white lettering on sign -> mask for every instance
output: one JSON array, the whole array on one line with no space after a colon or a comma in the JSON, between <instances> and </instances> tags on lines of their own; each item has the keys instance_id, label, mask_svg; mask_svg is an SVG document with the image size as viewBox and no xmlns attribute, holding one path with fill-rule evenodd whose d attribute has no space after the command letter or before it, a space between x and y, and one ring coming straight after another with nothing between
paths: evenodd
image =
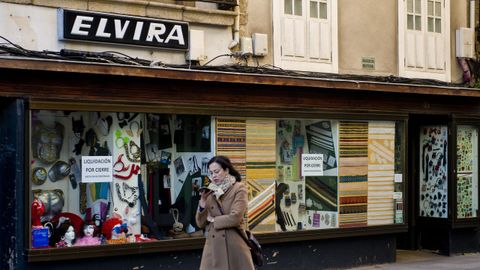
<instances>
[{"instance_id":1,"label":"white lettering on sign","mask_svg":"<svg viewBox=\"0 0 480 270\"><path fill-rule=\"evenodd\" d=\"M89 32L86 30L91 28L91 24L87 24L83 22L91 22L93 21L93 17L85 16L80 16L80 15L76 17L71 31L71 34L76 35L87 36ZM81 30L81 28L86 28L85 30Z\"/></svg>"},{"instance_id":2,"label":"white lettering on sign","mask_svg":"<svg viewBox=\"0 0 480 270\"><path fill-rule=\"evenodd\" d=\"M323 176L323 155L321 154L302 154L302 176Z\"/></svg>"},{"instance_id":3,"label":"white lettering on sign","mask_svg":"<svg viewBox=\"0 0 480 270\"><path fill-rule=\"evenodd\" d=\"M156 47L187 50L189 41L189 26L186 22L145 18L101 13L58 9L58 31L60 39L81 40L99 42L127 44L152 47Z\"/></svg>"},{"instance_id":4,"label":"white lettering on sign","mask_svg":"<svg viewBox=\"0 0 480 270\"><path fill-rule=\"evenodd\" d=\"M115 37L118 39L123 39L125 35L127 29L130 23L130 21L128 20L126 20L122 28L121 21L117 19L114 20L115 28Z\"/></svg>"},{"instance_id":5,"label":"white lettering on sign","mask_svg":"<svg viewBox=\"0 0 480 270\"><path fill-rule=\"evenodd\" d=\"M134 34L133 39L138 41L139 40L140 40L141 33L143 28L143 24L145 23L139 21L139 22L136 23L135 31Z\"/></svg>"},{"instance_id":6,"label":"white lettering on sign","mask_svg":"<svg viewBox=\"0 0 480 270\"><path fill-rule=\"evenodd\" d=\"M165 25L158 23L150 23L150 25L147 36L146 40L150 42L152 42L154 37L155 37L156 41L161 42L165 41L161 38L159 37L162 35L166 33Z\"/></svg>"},{"instance_id":7,"label":"white lettering on sign","mask_svg":"<svg viewBox=\"0 0 480 270\"><path fill-rule=\"evenodd\" d=\"M112 182L113 178L113 164L111 156L82 156L82 164L81 168L82 172L82 183L110 182Z\"/></svg>"},{"instance_id":8,"label":"white lettering on sign","mask_svg":"<svg viewBox=\"0 0 480 270\"><path fill-rule=\"evenodd\" d=\"M176 40L180 43L178 44L184 45L184 41L183 34L179 25L175 25L172 29L172 30L165 41L167 43L171 41L169 40Z\"/></svg>"},{"instance_id":9,"label":"white lettering on sign","mask_svg":"<svg viewBox=\"0 0 480 270\"><path fill-rule=\"evenodd\" d=\"M99 37L103 37L108 38L112 35L110 33L106 33L105 30L107 23L107 19L105 18L101 18L99 24L99 25L97 29L96 36Z\"/></svg>"}]
</instances>

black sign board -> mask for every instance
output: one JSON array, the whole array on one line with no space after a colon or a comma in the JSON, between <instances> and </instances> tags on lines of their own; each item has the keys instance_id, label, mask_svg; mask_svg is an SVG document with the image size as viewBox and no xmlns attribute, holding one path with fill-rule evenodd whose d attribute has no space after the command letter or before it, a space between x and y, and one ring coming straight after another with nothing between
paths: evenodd
<instances>
[{"instance_id":1,"label":"black sign board","mask_svg":"<svg viewBox=\"0 0 480 270\"><path fill-rule=\"evenodd\" d=\"M135 17L78 11L58 9L58 31L60 39L67 39L111 43L127 44L160 48L165 48L187 50L189 42L189 30L188 23L168 20L158 20Z\"/></svg>"}]
</instances>

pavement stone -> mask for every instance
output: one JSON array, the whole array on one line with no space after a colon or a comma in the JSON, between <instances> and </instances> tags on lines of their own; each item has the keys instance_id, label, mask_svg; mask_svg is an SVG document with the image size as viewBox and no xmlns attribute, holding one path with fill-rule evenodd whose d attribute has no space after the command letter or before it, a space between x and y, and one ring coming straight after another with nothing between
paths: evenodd
<instances>
[{"instance_id":1,"label":"pavement stone","mask_svg":"<svg viewBox=\"0 0 480 270\"><path fill-rule=\"evenodd\" d=\"M421 251L417 251L397 250L397 260L395 263L375 265L350 268L348 269L357 270L424 270L480 270L480 253L469 253L450 256L439 255L434 251L423 250Z\"/></svg>"}]
</instances>

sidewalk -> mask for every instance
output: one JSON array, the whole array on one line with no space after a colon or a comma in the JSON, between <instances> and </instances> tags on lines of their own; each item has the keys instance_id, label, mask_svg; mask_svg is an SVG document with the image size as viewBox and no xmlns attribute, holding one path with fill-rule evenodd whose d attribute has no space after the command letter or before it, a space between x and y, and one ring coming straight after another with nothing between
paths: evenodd
<instances>
[{"instance_id":1,"label":"sidewalk","mask_svg":"<svg viewBox=\"0 0 480 270\"><path fill-rule=\"evenodd\" d=\"M441 269L450 270L460 270L480 269L480 253L470 253L462 255L456 255L450 257L436 254L432 251L425 250L421 251L397 250L397 263L376 265L351 268L349 269L356 270L399 270L425 269L432 270L443 270Z\"/></svg>"}]
</instances>

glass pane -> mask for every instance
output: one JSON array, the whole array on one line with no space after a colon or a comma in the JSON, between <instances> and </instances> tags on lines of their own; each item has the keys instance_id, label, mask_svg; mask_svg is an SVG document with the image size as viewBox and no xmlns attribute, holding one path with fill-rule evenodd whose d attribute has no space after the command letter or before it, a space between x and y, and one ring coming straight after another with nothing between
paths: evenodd
<instances>
[{"instance_id":1,"label":"glass pane","mask_svg":"<svg viewBox=\"0 0 480 270\"><path fill-rule=\"evenodd\" d=\"M318 3L314 1L310 1L310 17L313 18L317 18L319 17L318 12Z\"/></svg>"},{"instance_id":2,"label":"glass pane","mask_svg":"<svg viewBox=\"0 0 480 270\"><path fill-rule=\"evenodd\" d=\"M289 15L293 14L292 0L284 0L284 13L287 14L291 14Z\"/></svg>"},{"instance_id":3,"label":"glass pane","mask_svg":"<svg viewBox=\"0 0 480 270\"><path fill-rule=\"evenodd\" d=\"M30 195L32 208L32 248L53 247L88 246L103 245L102 237L106 244L123 244L144 241L134 236L141 233L142 222L141 217L141 197L148 191L146 198L152 207L152 217L158 226L157 232L152 231L144 237L160 239L159 231L168 232L169 237L179 239L189 235L196 237L203 237L202 230L196 224L192 209L197 209L200 197L199 188L208 183L208 171L207 162L214 154L212 120L210 116L159 114L149 114L130 112L101 112L32 110L30 115L31 119L31 165L29 175L32 186ZM146 171L141 171L141 166L145 166ZM179 191L171 194L171 189ZM104 230L99 230L102 223Z\"/></svg>"},{"instance_id":4,"label":"glass pane","mask_svg":"<svg viewBox=\"0 0 480 270\"><path fill-rule=\"evenodd\" d=\"M384 195L384 189L368 190L369 181L390 190L395 190L397 198L403 198L401 188L403 176L402 157L397 158L397 153L403 153L402 134L397 137L397 124L392 121L360 121L317 119L278 119L276 129L276 150L277 188L276 193L277 231L297 231L299 224L306 229L325 229L342 227L403 223L403 200ZM385 201L369 200L370 196L375 197L383 195L390 207L385 207ZM347 218L353 209L363 214L355 219ZM346 162L353 159L359 161L354 167ZM370 167L380 168L372 174L368 173ZM350 201L351 193L355 193L356 199ZM399 181L393 182L394 177ZM346 172L339 175L339 171Z\"/></svg>"},{"instance_id":5,"label":"glass pane","mask_svg":"<svg viewBox=\"0 0 480 270\"><path fill-rule=\"evenodd\" d=\"M327 11L327 3L320 3L320 18L323 19L328 19L327 16L328 18Z\"/></svg>"},{"instance_id":6,"label":"glass pane","mask_svg":"<svg viewBox=\"0 0 480 270\"><path fill-rule=\"evenodd\" d=\"M419 12L420 14L422 10L421 7L421 0L415 0L415 13L419 14Z\"/></svg>"},{"instance_id":7,"label":"glass pane","mask_svg":"<svg viewBox=\"0 0 480 270\"><path fill-rule=\"evenodd\" d=\"M441 19L435 19L435 32L440 33L442 32L441 21Z\"/></svg>"},{"instance_id":8,"label":"glass pane","mask_svg":"<svg viewBox=\"0 0 480 270\"><path fill-rule=\"evenodd\" d=\"M419 166L420 170L419 202L420 216L425 217L444 218L448 217L448 156L448 134L446 126L423 126L420 130L420 162Z\"/></svg>"},{"instance_id":9,"label":"glass pane","mask_svg":"<svg viewBox=\"0 0 480 270\"><path fill-rule=\"evenodd\" d=\"M303 12L302 14L302 0L293 0L295 1L294 10L294 14L298 16L302 16Z\"/></svg>"},{"instance_id":10,"label":"glass pane","mask_svg":"<svg viewBox=\"0 0 480 270\"><path fill-rule=\"evenodd\" d=\"M428 14L429 16L433 16L434 12L433 9L434 5L433 1L428 1Z\"/></svg>"},{"instance_id":11,"label":"glass pane","mask_svg":"<svg viewBox=\"0 0 480 270\"><path fill-rule=\"evenodd\" d=\"M478 128L471 126L458 126L457 135L457 213L457 218L471 218L477 216L478 202Z\"/></svg>"},{"instance_id":12,"label":"glass pane","mask_svg":"<svg viewBox=\"0 0 480 270\"><path fill-rule=\"evenodd\" d=\"M434 19L429 17L428 20L428 31L430 32L434 32Z\"/></svg>"},{"instance_id":13,"label":"glass pane","mask_svg":"<svg viewBox=\"0 0 480 270\"><path fill-rule=\"evenodd\" d=\"M187 237L203 237L203 230L195 222L195 212L212 209L208 202L205 209L199 209L200 189L212 180L221 183L228 178L220 177L222 170L209 168L208 162L215 154L229 156L237 172L230 170L231 174L243 179L248 189L249 207L245 214L248 228L256 233L267 233L308 229L323 229L404 223L402 187L403 183L404 122L384 121L356 121L352 120L247 118L197 115L158 114L127 112L103 112L32 110L30 114L31 146L28 179L32 185L29 204L32 208L32 247L63 247L87 245L120 244L143 242L144 238L133 237L142 230L140 195L149 202L152 208L152 218L169 239L183 239ZM146 237L160 241L164 236L151 230ZM349 219L351 211L360 212L359 218ZM368 189L370 181L383 189ZM385 190L394 191L396 196L385 195ZM52 238L48 239L48 228L53 230ZM263 166L247 166L246 161ZM80 227L85 222L88 227Z\"/></svg>"},{"instance_id":14,"label":"glass pane","mask_svg":"<svg viewBox=\"0 0 480 270\"><path fill-rule=\"evenodd\" d=\"M412 13L413 13L414 9L413 11L413 0L407 0L407 12Z\"/></svg>"},{"instance_id":15,"label":"glass pane","mask_svg":"<svg viewBox=\"0 0 480 270\"><path fill-rule=\"evenodd\" d=\"M441 17L441 4L440 2L436 2L435 5L435 16Z\"/></svg>"},{"instance_id":16,"label":"glass pane","mask_svg":"<svg viewBox=\"0 0 480 270\"><path fill-rule=\"evenodd\" d=\"M422 30L421 21L421 16L415 16L415 30L421 31Z\"/></svg>"},{"instance_id":17,"label":"glass pane","mask_svg":"<svg viewBox=\"0 0 480 270\"><path fill-rule=\"evenodd\" d=\"M412 15L407 15L407 29L412 30L414 30L414 16Z\"/></svg>"}]
</instances>

